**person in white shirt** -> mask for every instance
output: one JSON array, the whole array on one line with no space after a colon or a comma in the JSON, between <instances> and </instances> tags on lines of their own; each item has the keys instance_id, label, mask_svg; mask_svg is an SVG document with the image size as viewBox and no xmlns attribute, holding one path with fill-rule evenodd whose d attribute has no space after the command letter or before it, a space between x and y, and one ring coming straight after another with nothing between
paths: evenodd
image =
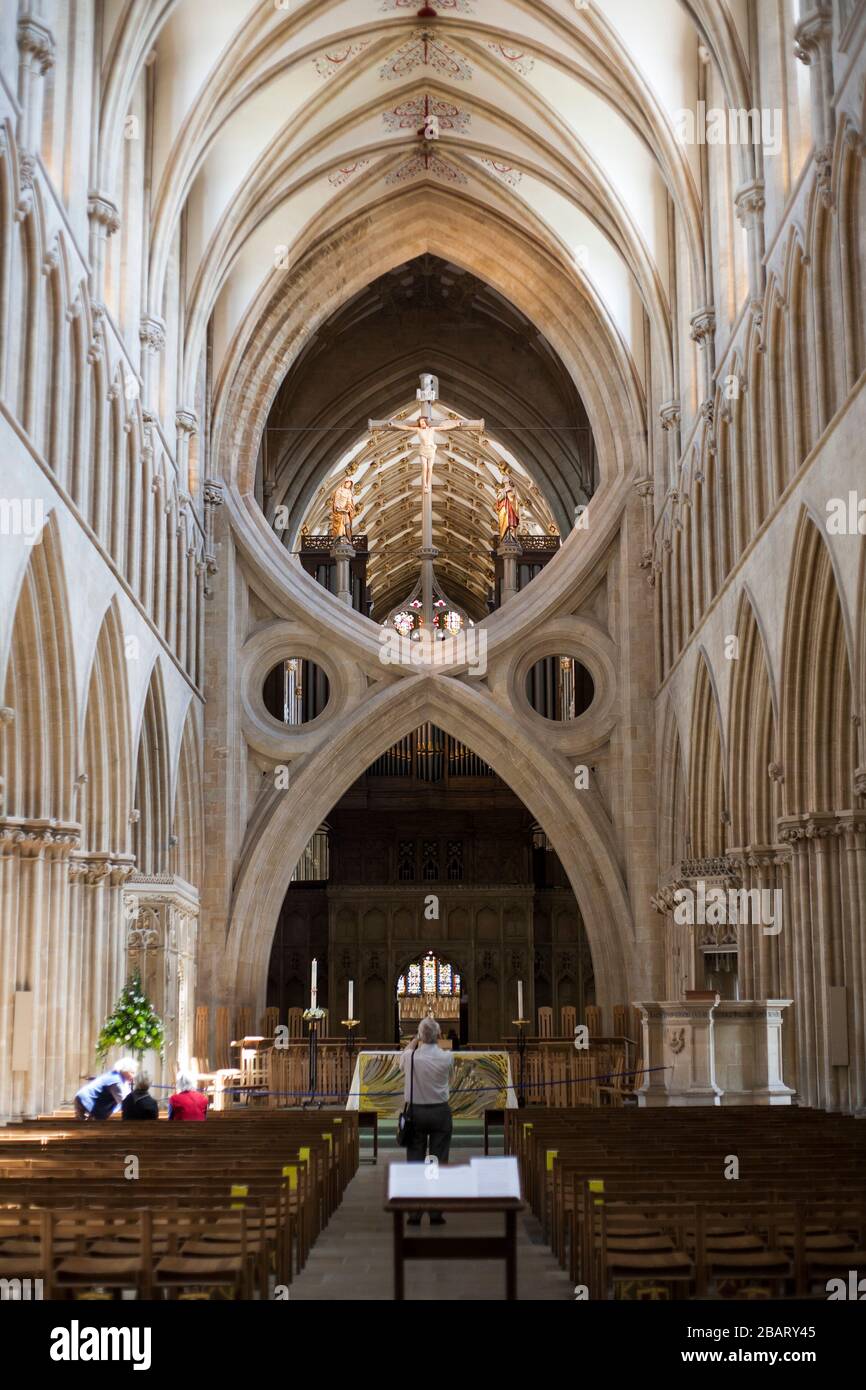
<instances>
[{"instance_id":1,"label":"person in white shirt","mask_svg":"<svg viewBox=\"0 0 866 1390\"><path fill-rule=\"evenodd\" d=\"M411 1093L414 1142L407 1147L407 1162L424 1163L428 1153L440 1163L447 1163L452 1133L452 1117L449 1103L451 1074L454 1061L454 1052L440 1048L437 1041L441 1032L440 1026L433 1018L425 1017L419 1024L417 1038L402 1052L400 1066L404 1073L404 1099L408 1104ZM446 1224L443 1214L430 1211L430 1225ZM421 1214L409 1217L408 1225L420 1225Z\"/></svg>"}]
</instances>

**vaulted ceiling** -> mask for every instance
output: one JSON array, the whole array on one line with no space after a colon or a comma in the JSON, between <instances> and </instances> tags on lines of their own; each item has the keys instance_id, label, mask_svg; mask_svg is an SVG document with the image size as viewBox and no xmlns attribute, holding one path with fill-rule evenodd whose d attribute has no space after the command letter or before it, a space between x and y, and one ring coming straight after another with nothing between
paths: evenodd
<instances>
[{"instance_id":1,"label":"vaulted ceiling","mask_svg":"<svg viewBox=\"0 0 866 1390\"><path fill-rule=\"evenodd\" d=\"M389 272L339 298L331 282L327 312L294 340L259 458L259 500L289 506L291 539L342 456L358 447L366 415L382 416L411 401L419 372L435 372L451 409L487 419L498 443L525 467L555 525L565 533L597 480L587 416L569 373L517 303L533 303L515 270L512 304L500 272L496 290L484 282L477 257L491 228L502 228L571 280L599 335L599 381L613 359L635 400L651 389L664 400L677 394L672 303L681 294L694 311L707 302L700 148L677 139L678 117L696 104L708 63L732 105L749 106L747 0L346 0L161 0L153 5L114 0L103 8L103 46L106 92L97 187L113 189L131 152L122 127L142 73L150 69L150 254L144 277L150 312L157 317L178 297L185 326L183 360L175 365L180 403L198 398L205 352L217 401L285 271L286 299L307 292L344 236L374 242L389 214L429 198L428 236L413 230L413 254L383 258ZM445 206L478 224L478 241L470 248L436 236ZM673 284L671 247L674 220L685 260ZM450 480L466 511L456 462ZM555 309L576 321L576 302ZM593 343L583 345L592 372Z\"/></svg>"},{"instance_id":2,"label":"vaulted ceiling","mask_svg":"<svg viewBox=\"0 0 866 1390\"><path fill-rule=\"evenodd\" d=\"M152 225L154 235L148 290L156 313L172 279L172 246L182 215L185 221L186 311L193 355L213 314L212 355L216 372L275 263L289 267L326 233L419 183L442 188L518 226L573 265L597 303L602 319L630 355L636 377L642 377L646 315L662 326L669 312L669 199L691 233L693 297L700 304L703 275L700 150L676 139L677 112L696 103L701 42L735 105L746 92L747 5L744 0L592 0L433 0L425 6L413 0L208 0L205 19L200 0L166 0L146 5L116 2L105 9L104 52L109 78L106 120L119 113L116 132L104 142L99 184L114 186L124 146L121 121L142 66L155 56ZM439 118L439 140L418 139L428 113Z\"/></svg>"}]
</instances>

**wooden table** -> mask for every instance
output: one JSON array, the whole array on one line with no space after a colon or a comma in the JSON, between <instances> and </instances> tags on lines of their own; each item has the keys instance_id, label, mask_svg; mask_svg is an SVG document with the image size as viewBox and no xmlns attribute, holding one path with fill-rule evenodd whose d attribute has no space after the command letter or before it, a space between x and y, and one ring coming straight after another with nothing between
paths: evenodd
<instances>
[{"instance_id":1,"label":"wooden table","mask_svg":"<svg viewBox=\"0 0 866 1390\"><path fill-rule=\"evenodd\" d=\"M384 1208L394 1216L394 1301L405 1301L405 1261L413 1259L449 1260L504 1259L506 1266L506 1301L517 1301L517 1251L516 1232L517 1214L524 1209L526 1203L516 1198L495 1197L439 1198L400 1198L387 1200ZM505 1218L504 1234L500 1236L447 1236L425 1237L405 1235L404 1216L429 1211L431 1207L444 1215L488 1213L503 1213Z\"/></svg>"}]
</instances>

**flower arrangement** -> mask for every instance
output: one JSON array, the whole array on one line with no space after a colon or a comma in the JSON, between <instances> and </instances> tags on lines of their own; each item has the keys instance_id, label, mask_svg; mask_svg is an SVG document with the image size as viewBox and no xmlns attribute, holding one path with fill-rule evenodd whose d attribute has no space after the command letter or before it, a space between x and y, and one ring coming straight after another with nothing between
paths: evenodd
<instances>
[{"instance_id":1,"label":"flower arrangement","mask_svg":"<svg viewBox=\"0 0 866 1390\"><path fill-rule=\"evenodd\" d=\"M117 1005L102 1027L96 1046L96 1056L102 1062L113 1047L119 1047L134 1054L140 1061L146 1051L153 1050L163 1055L165 1038L163 1024L144 992L140 976L136 974L121 992Z\"/></svg>"},{"instance_id":2,"label":"flower arrangement","mask_svg":"<svg viewBox=\"0 0 866 1390\"><path fill-rule=\"evenodd\" d=\"M317 1007L315 1008L309 1008L304 1011L302 1016L304 1021L318 1021L325 1017L325 1010L321 1008Z\"/></svg>"}]
</instances>

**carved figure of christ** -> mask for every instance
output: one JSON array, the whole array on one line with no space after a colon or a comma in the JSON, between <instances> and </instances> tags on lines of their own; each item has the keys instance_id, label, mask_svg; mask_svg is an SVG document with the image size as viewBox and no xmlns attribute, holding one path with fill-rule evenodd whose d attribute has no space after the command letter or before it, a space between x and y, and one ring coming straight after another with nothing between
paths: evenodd
<instances>
[{"instance_id":1,"label":"carved figure of christ","mask_svg":"<svg viewBox=\"0 0 866 1390\"><path fill-rule=\"evenodd\" d=\"M480 432L485 429L484 419L471 421L455 420L436 422L429 418L422 416L416 421L407 421L392 419L385 421L368 420L368 426L371 431L375 429L389 428L415 434L418 440L422 467L422 490L426 493L431 492L433 468L435 464L437 445L436 433L444 433L461 428Z\"/></svg>"}]
</instances>

